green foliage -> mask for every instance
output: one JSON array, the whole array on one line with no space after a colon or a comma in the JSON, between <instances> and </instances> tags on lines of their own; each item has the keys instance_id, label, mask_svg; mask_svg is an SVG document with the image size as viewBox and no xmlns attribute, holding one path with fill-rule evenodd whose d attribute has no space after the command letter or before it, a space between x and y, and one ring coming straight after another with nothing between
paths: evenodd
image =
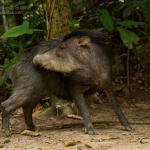
<instances>
[{"instance_id":1,"label":"green foliage","mask_svg":"<svg viewBox=\"0 0 150 150\"><path fill-rule=\"evenodd\" d=\"M18 124L19 123L21 122L17 119L15 118L11 118L13 119L10 119L10 124L13 126Z\"/></svg>"},{"instance_id":2,"label":"green foliage","mask_svg":"<svg viewBox=\"0 0 150 150\"><path fill-rule=\"evenodd\" d=\"M87 26L83 28L96 28L101 31L102 30L106 30L110 32L113 32L118 31L120 34L121 38L123 42L127 47L132 48L134 43L139 39L139 35L145 35L148 33L150 25L150 3L147 2L149 1L139 1L135 0L131 1L129 0L125 0L123 4L123 2L115 1L111 1L102 3L97 7L93 9L95 10L88 10L87 14L82 16L83 18L80 22L81 25L83 20L85 22L82 24ZM130 34L127 38L126 34ZM131 36L129 41L128 38L129 36Z\"/></svg>"},{"instance_id":3,"label":"green foliage","mask_svg":"<svg viewBox=\"0 0 150 150\"><path fill-rule=\"evenodd\" d=\"M10 85L6 83L7 79L9 78L9 74L12 67L22 58L23 48L22 42L19 42L13 39L11 39L7 41L7 45L3 47L4 53L5 51L5 56L7 56L4 61L4 63L2 66L0 63L0 71L3 71L3 74L0 79L0 86L6 86L6 84L9 89ZM16 47L18 50L18 52L15 51ZM10 56L10 60L9 58Z\"/></svg>"},{"instance_id":4,"label":"green foliage","mask_svg":"<svg viewBox=\"0 0 150 150\"><path fill-rule=\"evenodd\" d=\"M24 21L21 25L14 27L11 28L0 37L0 39L11 37L15 37L25 34L32 34L33 32L33 30L31 29L29 29L29 22L28 21Z\"/></svg>"},{"instance_id":5,"label":"green foliage","mask_svg":"<svg viewBox=\"0 0 150 150\"><path fill-rule=\"evenodd\" d=\"M121 58L124 57L126 57L128 55L125 53L119 56L114 59L114 65L112 67L113 73L116 74L117 72L122 73L124 70L124 66L122 62L121 63Z\"/></svg>"},{"instance_id":6,"label":"green foliage","mask_svg":"<svg viewBox=\"0 0 150 150\"><path fill-rule=\"evenodd\" d=\"M80 26L80 20L72 19L70 22L70 27L72 27L74 29L78 29Z\"/></svg>"},{"instance_id":7,"label":"green foliage","mask_svg":"<svg viewBox=\"0 0 150 150\"><path fill-rule=\"evenodd\" d=\"M138 60L139 59L140 59L140 63L141 65L145 65L150 64L150 43L147 43L147 44L143 46L144 45L140 45L136 46L133 50L134 54Z\"/></svg>"},{"instance_id":8,"label":"green foliage","mask_svg":"<svg viewBox=\"0 0 150 150\"><path fill-rule=\"evenodd\" d=\"M36 43L42 42L40 41L44 39L44 35L45 33L40 29L44 29L46 27L41 28L41 25L42 27L44 23L43 14L44 10L41 6L41 1L37 0L33 1L35 2L26 1L22 1L15 3L12 4L10 1L6 1L5 4L6 5L12 6L14 7L26 4L30 9L22 10L21 10L24 16L24 21L21 25L17 26L10 24L15 27L13 27L11 28L0 37L0 39L4 39L1 41L3 41L2 45L0 47L0 52L2 56L2 58L0 68L0 73L2 73L2 75L0 77L0 86L7 88L10 88L11 86L11 82L9 79L9 77L10 71L15 64L20 60L26 51L32 49L32 48L35 42ZM9 17L7 17L8 23L9 21ZM34 36L33 34L34 31ZM40 14L39 12L40 10ZM40 31L40 35L39 33Z\"/></svg>"},{"instance_id":9,"label":"green foliage","mask_svg":"<svg viewBox=\"0 0 150 150\"><path fill-rule=\"evenodd\" d=\"M77 1L73 1L71 4L72 11L75 11L82 8L82 0L75 0Z\"/></svg>"},{"instance_id":10,"label":"green foliage","mask_svg":"<svg viewBox=\"0 0 150 150\"><path fill-rule=\"evenodd\" d=\"M42 107L43 111L44 110L50 107L50 106L49 102L45 102Z\"/></svg>"},{"instance_id":11,"label":"green foliage","mask_svg":"<svg viewBox=\"0 0 150 150\"><path fill-rule=\"evenodd\" d=\"M6 81L9 77L9 71L6 72L5 71L0 79L0 86L2 86ZM8 87L9 87L9 86L8 85Z\"/></svg>"},{"instance_id":12,"label":"green foliage","mask_svg":"<svg viewBox=\"0 0 150 150\"><path fill-rule=\"evenodd\" d=\"M76 30L80 28L80 22L84 16L77 16L79 17L74 17L72 18L74 19L70 20L70 24L69 24L72 30L72 31ZM71 6L72 12L75 12L83 8L82 7L83 0L77 0L72 2L71 1Z\"/></svg>"},{"instance_id":13,"label":"green foliage","mask_svg":"<svg viewBox=\"0 0 150 150\"><path fill-rule=\"evenodd\" d=\"M1 48L2 51L0 52L5 56L4 63L2 64L0 64L0 71L4 73L3 74L0 78L0 86L7 88L10 88L11 87L11 83L9 82L7 82L9 78L10 75L9 75L12 68L19 60L21 60L26 50L30 49L30 45L31 45L35 36L33 35L28 41L24 43L23 41L19 41L18 39L14 38L10 38L6 40L3 44ZM12 33L11 34L12 36ZM9 37L9 34L8 35Z\"/></svg>"},{"instance_id":14,"label":"green foliage","mask_svg":"<svg viewBox=\"0 0 150 150\"><path fill-rule=\"evenodd\" d=\"M102 23L105 28L110 32L112 32L114 28L113 23L112 17L110 16L108 11L105 9L99 9L100 16L99 16Z\"/></svg>"},{"instance_id":15,"label":"green foliage","mask_svg":"<svg viewBox=\"0 0 150 150\"><path fill-rule=\"evenodd\" d=\"M118 30L120 33L121 38L123 42L126 46L127 47L130 49L134 48L133 47L132 43L134 43L138 41L139 39L139 38L135 33L128 30L126 30L122 28L118 27Z\"/></svg>"},{"instance_id":16,"label":"green foliage","mask_svg":"<svg viewBox=\"0 0 150 150\"><path fill-rule=\"evenodd\" d=\"M17 119L15 118L11 118L13 119L10 119L10 124L13 126L18 124L19 123L21 122Z\"/></svg>"},{"instance_id":17,"label":"green foliage","mask_svg":"<svg viewBox=\"0 0 150 150\"><path fill-rule=\"evenodd\" d=\"M24 17L24 19L29 21L30 22L30 26L31 28L42 29L46 29L46 12L47 14L46 9L46 3L44 3L40 0L35 0L34 2L32 1L28 1L28 5L30 8L30 10L25 12Z\"/></svg>"},{"instance_id":18,"label":"green foliage","mask_svg":"<svg viewBox=\"0 0 150 150\"><path fill-rule=\"evenodd\" d=\"M138 23L134 21L128 20L124 20L126 21L119 22L118 24L125 27L132 28L137 28L138 27Z\"/></svg>"},{"instance_id":19,"label":"green foliage","mask_svg":"<svg viewBox=\"0 0 150 150\"><path fill-rule=\"evenodd\" d=\"M29 22L28 21L24 21L21 25L17 26L11 28L0 37L0 39L11 37L17 37L24 34L33 34L33 31L43 31L41 30L33 29L29 29Z\"/></svg>"},{"instance_id":20,"label":"green foliage","mask_svg":"<svg viewBox=\"0 0 150 150\"><path fill-rule=\"evenodd\" d=\"M27 51L31 50L36 43L36 45L44 39L44 36L46 32L43 30L46 30L46 25L45 21L46 17L46 11L45 13L46 8L43 2L39 0L31 1L20 1L16 3L12 3L14 2L8 0L4 2L4 4L13 8L16 7L23 5L24 6L25 5L27 9L21 10L23 15L23 19L24 21L21 25L17 26L15 26L15 24L14 15L10 15L12 16L6 14L7 21L10 29L2 35L4 31L0 32L2 36L1 35L0 39L2 39L2 43L0 46L0 55L3 57L0 57L0 64L1 62L0 69L0 74L2 74L0 77L0 86L4 88L10 88L11 86L11 82L9 78L10 71L13 66L19 61L26 52ZM10 10L8 11L12 11L14 10Z\"/></svg>"}]
</instances>

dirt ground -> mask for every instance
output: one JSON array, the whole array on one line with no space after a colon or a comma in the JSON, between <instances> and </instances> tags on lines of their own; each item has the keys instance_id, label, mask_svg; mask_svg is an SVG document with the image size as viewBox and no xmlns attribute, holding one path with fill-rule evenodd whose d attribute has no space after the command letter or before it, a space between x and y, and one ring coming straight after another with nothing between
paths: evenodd
<instances>
[{"instance_id":1,"label":"dirt ground","mask_svg":"<svg viewBox=\"0 0 150 150\"><path fill-rule=\"evenodd\" d=\"M37 137L21 135L20 133L26 128L26 124L25 126L23 116L22 114L15 117L20 121L17 125L13 126L14 132L10 138L6 137L4 133L0 130L0 146L2 150L25 150L23 149L32 150L150 150L150 89L144 90L137 89L135 92L133 92L129 100L125 99L117 93L118 100L123 112L128 119L131 124L136 130L132 132L125 131L123 127L119 122L110 105L106 99L102 99L99 104L90 104L89 108L92 120L95 130L99 134L95 135L90 135L84 134L83 124L83 120L72 119L68 118L63 118L59 117L46 119L45 118L37 119L33 119L36 126L43 135ZM68 145L66 144L74 146L64 147Z\"/></svg>"}]
</instances>

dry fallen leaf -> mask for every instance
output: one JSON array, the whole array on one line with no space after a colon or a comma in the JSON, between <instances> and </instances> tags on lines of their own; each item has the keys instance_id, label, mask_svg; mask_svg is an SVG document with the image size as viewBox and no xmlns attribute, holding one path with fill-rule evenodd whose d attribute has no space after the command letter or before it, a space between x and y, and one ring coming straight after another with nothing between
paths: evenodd
<instances>
[{"instance_id":1,"label":"dry fallen leaf","mask_svg":"<svg viewBox=\"0 0 150 150\"><path fill-rule=\"evenodd\" d=\"M81 120L84 119L80 116L72 114L66 116L69 118L72 118Z\"/></svg>"},{"instance_id":2,"label":"dry fallen leaf","mask_svg":"<svg viewBox=\"0 0 150 150\"><path fill-rule=\"evenodd\" d=\"M21 135L34 136L38 136L43 135L37 130L35 131L25 130L21 133Z\"/></svg>"},{"instance_id":3,"label":"dry fallen leaf","mask_svg":"<svg viewBox=\"0 0 150 150\"><path fill-rule=\"evenodd\" d=\"M84 144L84 146L88 148L92 148L93 147L88 144Z\"/></svg>"},{"instance_id":4,"label":"dry fallen leaf","mask_svg":"<svg viewBox=\"0 0 150 150\"><path fill-rule=\"evenodd\" d=\"M150 142L150 139L141 139L140 142L141 143L143 144L148 143Z\"/></svg>"},{"instance_id":5,"label":"dry fallen leaf","mask_svg":"<svg viewBox=\"0 0 150 150\"><path fill-rule=\"evenodd\" d=\"M109 140L110 138L110 136L106 135L101 135L100 139L103 140Z\"/></svg>"},{"instance_id":6,"label":"dry fallen leaf","mask_svg":"<svg viewBox=\"0 0 150 150\"><path fill-rule=\"evenodd\" d=\"M119 139L119 137L118 137L114 135L115 136L102 135L101 135L100 139L102 140L106 140Z\"/></svg>"},{"instance_id":7,"label":"dry fallen leaf","mask_svg":"<svg viewBox=\"0 0 150 150\"><path fill-rule=\"evenodd\" d=\"M116 91L119 91L123 89L126 85L124 84L117 87L114 87L115 92Z\"/></svg>"},{"instance_id":8,"label":"dry fallen leaf","mask_svg":"<svg viewBox=\"0 0 150 150\"><path fill-rule=\"evenodd\" d=\"M141 104L137 103L139 104L135 104L135 106L141 109L146 110L150 109L150 105L148 104Z\"/></svg>"},{"instance_id":9,"label":"dry fallen leaf","mask_svg":"<svg viewBox=\"0 0 150 150\"><path fill-rule=\"evenodd\" d=\"M81 142L79 141L71 141L73 142L64 143L62 144L66 147L73 146Z\"/></svg>"}]
</instances>

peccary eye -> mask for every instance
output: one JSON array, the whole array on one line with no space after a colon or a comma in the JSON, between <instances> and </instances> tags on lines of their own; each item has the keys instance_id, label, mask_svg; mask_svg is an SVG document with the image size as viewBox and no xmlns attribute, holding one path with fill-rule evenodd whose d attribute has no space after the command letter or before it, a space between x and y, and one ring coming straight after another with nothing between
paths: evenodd
<instances>
[{"instance_id":1,"label":"peccary eye","mask_svg":"<svg viewBox=\"0 0 150 150\"><path fill-rule=\"evenodd\" d=\"M60 45L59 48L60 49L62 50L65 49L65 45Z\"/></svg>"}]
</instances>

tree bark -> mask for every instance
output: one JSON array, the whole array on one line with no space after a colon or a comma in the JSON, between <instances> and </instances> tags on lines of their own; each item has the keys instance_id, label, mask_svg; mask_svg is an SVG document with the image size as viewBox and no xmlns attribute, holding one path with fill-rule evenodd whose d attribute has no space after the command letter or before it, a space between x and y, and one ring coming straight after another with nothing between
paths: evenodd
<instances>
[{"instance_id":1,"label":"tree bark","mask_svg":"<svg viewBox=\"0 0 150 150\"><path fill-rule=\"evenodd\" d=\"M3 7L2 11L3 15L2 13L3 24L4 30L7 31L8 29L8 25L5 12L5 9ZM2 0L2 4L4 5L4 0Z\"/></svg>"},{"instance_id":2,"label":"tree bark","mask_svg":"<svg viewBox=\"0 0 150 150\"><path fill-rule=\"evenodd\" d=\"M47 11L48 15L47 19L48 17L48 22L47 33L46 40L55 38L62 37L70 32L70 28L69 24L72 17L71 10L70 6L67 0L47 0Z\"/></svg>"}]
</instances>

